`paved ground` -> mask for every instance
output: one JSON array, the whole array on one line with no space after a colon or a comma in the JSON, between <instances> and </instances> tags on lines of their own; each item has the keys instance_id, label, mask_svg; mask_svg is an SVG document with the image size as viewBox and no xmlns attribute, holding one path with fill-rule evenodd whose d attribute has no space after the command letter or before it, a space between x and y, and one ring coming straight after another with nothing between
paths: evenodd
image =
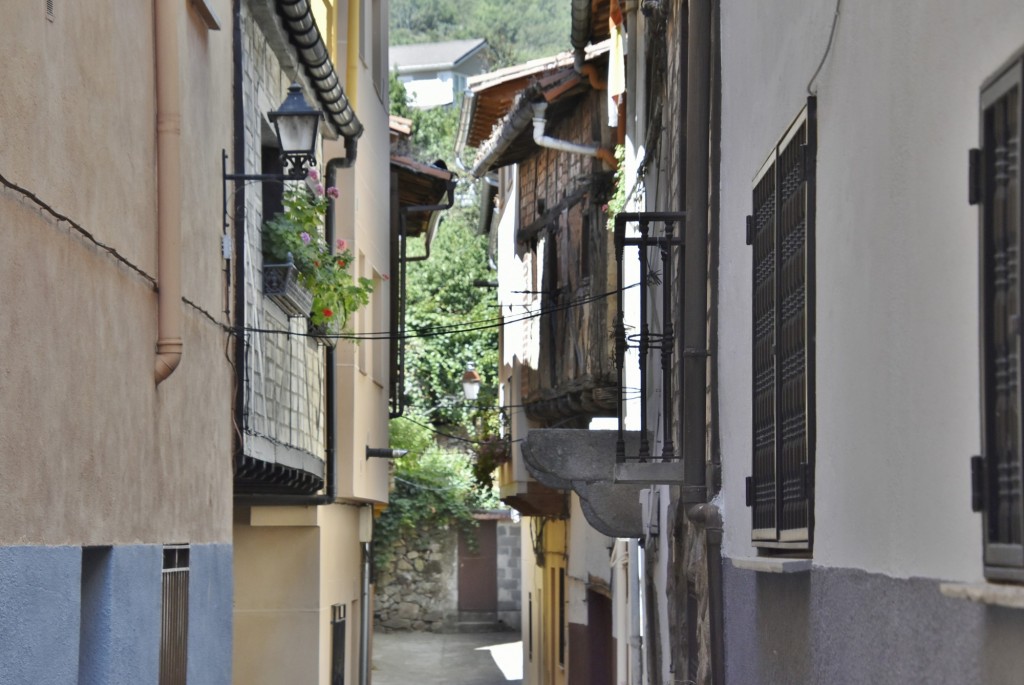
<instances>
[{"instance_id":1,"label":"paved ground","mask_svg":"<svg viewBox=\"0 0 1024 685\"><path fill-rule=\"evenodd\" d=\"M378 633L373 638L372 685L518 685L522 683L522 643L516 632L445 634L408 632Z\"/></svg>"}]
</instances>

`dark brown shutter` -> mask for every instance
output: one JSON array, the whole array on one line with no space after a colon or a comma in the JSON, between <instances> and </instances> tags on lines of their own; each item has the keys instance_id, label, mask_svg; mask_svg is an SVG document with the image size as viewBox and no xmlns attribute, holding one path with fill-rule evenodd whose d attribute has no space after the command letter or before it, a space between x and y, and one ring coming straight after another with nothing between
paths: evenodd
<instances>
[{"instance_id":1,"label":"dark brown shutter","mask_svg":"<svg viewBox=\"0 0 1024 685\"><path fill-rule=\"evenodd\" d=\"M1020 172L1022 97L1022 62L1018 61L983 89L981 97L982 155L981 203L982 413L983 446L982 489L986 576L996 579L1024 579L1024 505L1022 499L1021 330L1021 206L1022 184Z\"/></svg>"},{"instance_id":2,"label":"dark brown shutter","mask_svg":"<svg viewBox=\"0 0 1024 685\"><path fill-rule=\"evenodd\" d=\"M753 212L748 230L753 250L752 356L753 474L747 492L752 508L754 544L781 543L786 546L807 547L811 544L814 434L813 297L813 248L815 129L814 98L809 99L807 109L790 128L758 175L753 192Z\"/></svg>"},{"instance_id":3,"label":"dark brown shutter","mask_svg":"<svg viewBox=\"0 0 1024 685\"><path fill-rule=\"evenodd\" d=\"M778 540L776 511L776 390L775 347L776 325L776 263L775 240L776 205L776 166L774 153L753 191L752 244L753 248L752 343L753 358L752 363L753 469L751 492L753 540Z\"/></svg>"}]
</instances>

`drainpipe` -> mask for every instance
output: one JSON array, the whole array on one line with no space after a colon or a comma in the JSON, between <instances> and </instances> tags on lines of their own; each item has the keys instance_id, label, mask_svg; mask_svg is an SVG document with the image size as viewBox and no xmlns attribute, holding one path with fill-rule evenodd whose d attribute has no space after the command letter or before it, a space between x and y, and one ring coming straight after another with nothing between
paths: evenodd
<instances>
[{"instance_id":1,"label":"drainpipe","mask_svg":"<svg viewBox=\"0 0 1024 685\"><path fill-rule=\"evenodd\" d=\"M403 243L406 239L405 232L405 216L411 213L428 212L437 212L449 209L454 205L454 192L458 182L454 178L449 181L447 189L447 199L445 203L430 205L411 205L400 208L401 216L400 227ZM423 261L430 257L431 245L440 222L439 214L433 214L425 239L425 254L412 257L402 257L403 263Z\"/></svg>"},{"instance_id":2,"label":"drainpipe","mask_svg":"<svg viewBox=\"0 0 1024 685\"><path fill-rule=\"evenodd\" d=\"M157 170L158 294L158 338L156 346L155 381L158 385L175 370L181 359L183 348L181 333L181 190L180 155L181 118L180 107L180 70L178 48L178 3L155 1L155 7Z\"/></svg>"},{"instance_id":3,"label":"drainpipe","mask_svg":"<svg viewBox=\"0 0 1024 685\"><path fill-rule=\"evenodd\" d=\"M705 458L705 406L707 349L706 312L707 304L708 167L710 103L710 62L711 0L690 0L689 7L689 34L688 38L685 143L681 141L681 159L685 159L686 177L684 193L686 216L684 270L684 290L686 294L683 321L683 359L681 364L683 397L682 437L685 483L682 502L705 502L707 498Z\"/></svg>"},{"instance_id":4,"label":"drainpipe","mask_svg":"<svg viewBox=\"0 0 1024 685\"><path fill-rule=\"evenodd\" d=\"M360 610L360 635L359 658L359 685L369 685L369 649L370 627L370 611L369 607L370 595L371 559L370 542L362 542L362 568Z\"/></svg>"},{"instance_id":5,"label":"drainpipe","mask_svg":"<svg viewBox=\"0 0 1024 685\"><path fill-rule=\"evenodd\" d=\"M641 598L639 577L640 571L640 552L638 539L630 539L628 545L628 586L630 609L629 668L630 674L630 682L638 684L644 682L642 652Z\"/></svg>"},{"instance_id":6,"label":"drainpipe","mask_svg":"<svg viewBox=\"0 0 1024 685\"><path fill-rule=\"evenodd\" d=\"M574 52L574 61L577 71L582 66L584 58L584 50L590 39L591 17L591 0L572 0L571 13L571 30L570 39Z\"/></svg>"},{"instance_id":7,"label":"drainpipe","mask_svg":"<svg viewBox=\"0 0 1024 685\"><path fill-rule=\"evenodd\" d=\"M613 151L595 145L587 145L556 139L545 135L546 121L545 117L547 102L534 102L533 107L534 142L539 146L573 154L577 154L599 158L603 162L614 169L617 164Z\"/></svg>"},{"instance_id":8,"label":"drainpipe","mask_svg":"<svg viewBox=\"0 0 1024 685\"><path fill-rule=\"evenodd\" d=\"M235 312L234 319L234 345L235 377L234 422L236 440L235 465L241 465L244 457L245 392L247 369L245 325L246 319L245 265L246 261L246 217L245 184L237 184L235 188L233 213L234 217ZM235 174L245 174L244 111L241 0L234 0L232 24L233 94L233 130L234 134L232 158Z\"/></svg>"},{"instance_id":9,"label":"drainpipe","mask_svg":"<svg viewBox=\"0 0 1024 685\"><path fill-rule=\"evenodd\" d=\"M629 610L631 598L628 593L628 541L623 539L615 540L611 563L613 570L614 612L614 627L616 639L616 652L615 656L616 672L616 685L628 685L629 664L628 660L629 648L629 631L630 619Z\"/></svg>"}]
</instances>

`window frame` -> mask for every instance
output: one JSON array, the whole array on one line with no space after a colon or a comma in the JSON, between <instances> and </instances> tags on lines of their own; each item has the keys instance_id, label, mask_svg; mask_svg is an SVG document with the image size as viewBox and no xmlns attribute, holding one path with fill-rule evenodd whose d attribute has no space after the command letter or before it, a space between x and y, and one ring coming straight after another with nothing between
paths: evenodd
<instances>
[{"instance_id":1,"label":"window frame","mask_svg":"<svg viewBox=\"0 0 1024 685\"><path fill-rule=\"evenodd\" d=\"M991 580L1024 582L1024 505L1022 501L1024 472L1024 449L1021 437L1024 433L1021 360L1024 349L1020 327L1024 275L1021 254L1024 223L1024 176L1021 172L1021 136L1024 131L1024 49L1016 54L982 85L979 96L979 150L973 152L971 203L978 204L979 264L979 356L981 457L976 458L974 480L974 509L982 512L982 544L985 577ZM1007 288L1007 294L1016 296L1017 312L1007 311L1001 327L1015 337L1016 367L1016 427L1017 445L1001 444L995 426L998 422L996 391L998 387L992 328L996 328L996 287L1000 270L993 265L993 217L999 213L995 208L997 161L989 151L993 142L989 114L1012 92L1016 87L1016 183L1007 183L1007 189L1016 188L1016 216L1006 214L1003 219L1016 220L1016 288ZM994 540L999 510L1004 504L1016 509L1017 541ZM1008 449L1013 448L1017 483L1016 504L1000 496L1008 478L1012 482L1014 476L1006 474L1006 466L993 463L994 455ZM1002 158L1013 159L1012 150ZM1007 516L1012 522L1014 512L1012 508ZM1013 229L1012 223L1004 227L1005 232Z\"/></svg>"},{"instance_id":2,"label":"window frame","mask_svg":"<svg viewBox=\"0 0 1024 685\"><path fill-rule=\"evenodd\" d=\"M751 544L764 554L812 551L814 532L814 481L816 441L815 374L815 246L817 123L816 99L812 96L787 128L752 181L752 203L755 213L747 218L747 243L752 246L751 281L751 475L746 478L746 501L751 510ZM802 294L793 286L783 294L783 279L792 277L794 263L779 256L785 253L784 216L788 208L781 199L787 185L778 172L783 163L802 165L804 202L803 269ZM792 329L787 334L782 315L788 297L803 295L802 313L803 321L802 344L802 373L789 372L790 392L786 392L786 347L793 339ZM802 427L803 455L797 450L797 462L784 467L783 459L793 461L792 450L786 450L784 429L792 435L793 425L780 408L793 403L792 381L803 379ZM760 232L757 225L757 211L769 203L757 201L761 183L772 173L770 219ZM770 402L771 422L771 468L767 469L764 437L766 426L759 423L758 406ZM769 311L771 317L770 338L757 333ZM771 273L758 280L758 270L768 258L772 260ZM758 297L766 298L764 290L770 284L770 306L758 310ZM764 377L757 371L770 368L770 394ZM765 251L764 230L770 230L770 243ZM786 519L795 520L803 525L785 526ZM784 197L788 201L801 191L794 190ZM802 131L805 138L802 145L796 140ZM796 503L796 512L786 507ZM770 519L771 526L760 525ZM799 146L791 153L794 142Z\"/></svg>"}]
</instances>

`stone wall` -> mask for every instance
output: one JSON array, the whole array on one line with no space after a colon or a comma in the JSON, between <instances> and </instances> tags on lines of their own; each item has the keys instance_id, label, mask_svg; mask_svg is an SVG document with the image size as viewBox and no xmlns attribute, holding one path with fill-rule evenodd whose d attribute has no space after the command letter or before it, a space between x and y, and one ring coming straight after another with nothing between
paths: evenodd
<instances>
[{"instance_id":1,"label":"stone wall","mask_svg":"<svg viewBox=\"0 0 1024 685\"><path fill-rule=\"evenodd\" d=\"M519 520L500 520L497 525L497 598L498 620L511 629L519 630L521 626L521 545L520 541L521 531Z\"/></svg>"},{"instance_id":2,"label":"stone wall","mask_svg":"<svg viewBox=\"0 0 1024 685\"><path fill-rule=\"evenodd\" d=\"M380 571L376 581L375 628L386 631L405 630L439 632L458 630L458 535L456 530L445 527L402 539L396 543L392 557L386 568ZM520 578L521 572L520 523L508 517L497 520L496 558L497 612L494 619L510 629L519 630L521 622Z\"/></svg>"},{"instance_id":3,"label":"stone wall","mask_svg":"<svg viewBox=\"0 0 1024 685\"><path fill-rule=\"evenodd\" d=\"M383 631L404 630L443 632L454 630L458 617L457 599L458 593L457 579L458 557L457 532L447 527L433 531L421 531L419 535L399 540L393 549L393 556L387 568L381 572L376 582L375 626Z\"/></svg>"}]
</instances>

